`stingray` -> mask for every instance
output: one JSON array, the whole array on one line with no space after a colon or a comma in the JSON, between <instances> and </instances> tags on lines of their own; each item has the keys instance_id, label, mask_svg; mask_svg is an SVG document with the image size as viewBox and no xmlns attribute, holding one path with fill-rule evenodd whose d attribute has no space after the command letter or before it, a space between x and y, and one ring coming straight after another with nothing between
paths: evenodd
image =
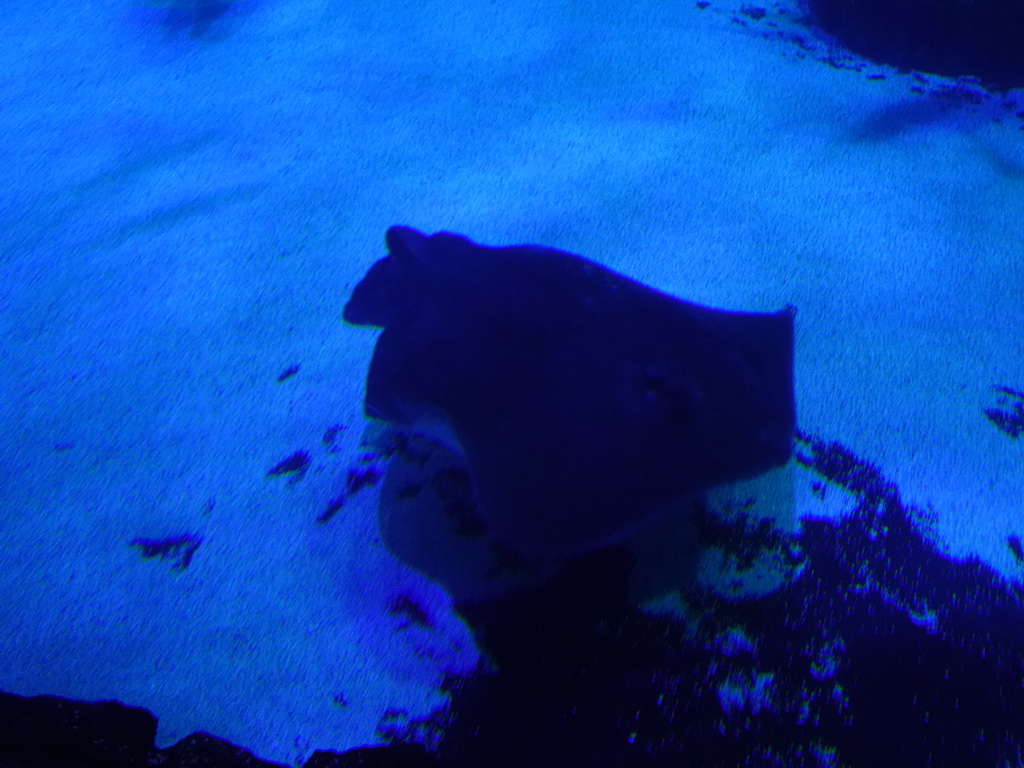
<instances>
[{"instance_id":1,"label":"stingray","mask_svg":"<svg viewBox=\"0 0 1024 768\"><path fill-rule=\"evenodd\" d=\"M478 503L478 513L499 542L530 556L568 557L618 541L661 512L690 502L711 488L758 475L786 463L791 453L795 414L792 374L794 314L789 309L767 314L722 311L689 303L644 285L578 255L540 246L484 247L451 232L427 235L406 227L393 227L386 233L387 256L376 262L354 289L342 315L349 324L382 327L366 377L365 414L402 427L443 434L465 458Z\"/></svg>"}]
</instances>

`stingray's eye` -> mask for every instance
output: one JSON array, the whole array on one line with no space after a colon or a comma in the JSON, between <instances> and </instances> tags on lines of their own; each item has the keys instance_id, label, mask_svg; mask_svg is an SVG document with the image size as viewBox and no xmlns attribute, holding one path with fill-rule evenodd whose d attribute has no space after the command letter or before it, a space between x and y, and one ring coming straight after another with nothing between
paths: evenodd
<instances>
[{"instance_id":1,"label":"stingray's eye","mask_svg":"<svg viewBox=\"0 0 1024 768\"><path fill-rule=\"evenodd\" d=\"M659 401L671 395L671 386L667 378L661 373L649 369L644 372L642 381L644 397L649 402Z\"/></svg>"},{"instance_id":2,"label":"stingray's eye","mask_svg":"<svg viewBox=\"0 0 1024 768\"><path fill-rule=\"evenodd\" d=\"M701 389L693 379L673 377L663 371L653 368L645 368L641 375L640 392L645 406L656 412L659 418L676 419L687 417L700 410L704 398Z\"/></svg>"}]
</instances>

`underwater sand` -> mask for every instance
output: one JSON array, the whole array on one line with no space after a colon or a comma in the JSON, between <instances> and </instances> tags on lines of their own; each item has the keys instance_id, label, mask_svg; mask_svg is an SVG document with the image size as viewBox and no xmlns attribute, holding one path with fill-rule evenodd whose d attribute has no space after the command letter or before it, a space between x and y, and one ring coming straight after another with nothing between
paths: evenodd
<instances>
[{"instance_id":1,"label":"underwater sand","mask_svg":"<svg viewBox=\"0 0 1024 768\"><path fill-rule=\"evenodd\" d=\"M878 65L859 73L827 66L724 10L667 2L582 7L573 3L237 2L209 25L189 26L188 14L128 2L44 4L12 0L0 21L0 168L0 409L0 593L0 690L122 701L156 712L162 747L199 728L249 748L262 758L296 764L315 748L339 750L382 741L377 728L389 709L422 718L443 704L439 676L477 661L472 639L441 590L392 557L377 536L372 492L358 496L326 526L315 522L360 455L362 381L376 334L341 323L341 306L369 264L383 255L383 233L391 224L460 232L487 244L535 242L582 254L662 290L716 307L764 311L797 307L796 391L800 429L847 446L898 482L905 501L934 513L934 536L956 557L976 556L1011 579L1022 576L1005 538L1024 531L1024 444L999 432L982 413L996 401L992 386L1024 388L1024 143L1012 110L912 94L913 81ZM188 567L143 556L133 539L201 538ZM842 502L819 502L796 472L799 515L841 515ZM297 482L266 473L300 449L310 455L310 468ZM432 629L410 622L394 606L404 595L430 610ZM322 437L334 424L346 427L330 445Z\"/></svg>"}]
</instances>

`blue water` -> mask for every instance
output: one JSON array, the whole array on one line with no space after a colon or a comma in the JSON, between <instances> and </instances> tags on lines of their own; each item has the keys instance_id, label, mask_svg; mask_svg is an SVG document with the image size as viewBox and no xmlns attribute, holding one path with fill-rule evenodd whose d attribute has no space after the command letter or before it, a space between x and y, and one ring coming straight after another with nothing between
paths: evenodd
<instances>
[{"instance_id":1,"label":"blue water","mask_svg":"<svg viewBox=\"0 0 1024 768\"><path fill-rule=\"evenodd\" d=\"M1022 734L1024 449L1019 430L1024 388L1023 92L987 94L974 82L904 72L854 58L796 20L796 8L743 11L738 4L415 3L242 0L226 4L9 0L0 22L0 592L0 691L128 702L159 716L159 747L204 729L270 760L299 765L316 749L341 750L413 735L442 750L498 729L442 685L446 676L471 674L484 657L522 673L538 712L561 718L558 705L542 702L538 655L482 645L472 630L501 622L463 605L471 578L423 545L403 543L377 509L387 483L352 478L396 464L396 455L364 446L363 381L377 333L341 323L341 308L395 224L463 233L484 244L539 243L573 252L692 302L751 312L795 306L798 442L783 484L788 511L773 534L732 516L742 492L711 504L697 578L626 596L580 599L582 622L612 613L636 637L675 637L649 676L633 674L575 703L623 751L620 765L682 758L796 765L939 764L977 748L977 765L1019 765ZM556 581L561 598L594 579L612 593L616 580L589 572ZM550 658L572 667L591 646L551 641ZM544 639L526 611L505 636ZM548 566L503 580L500 588L547 579ZM634 722L608 702L614 699L653 714ZM446 729L401 728L447 712ZM479 575L494 564L467 549L467 569ZM490 759L499 739L461 751ZM535 753L562 737L537 730ZM526 723L508 708L494 722Z\"/></svg>"}]
</instances>

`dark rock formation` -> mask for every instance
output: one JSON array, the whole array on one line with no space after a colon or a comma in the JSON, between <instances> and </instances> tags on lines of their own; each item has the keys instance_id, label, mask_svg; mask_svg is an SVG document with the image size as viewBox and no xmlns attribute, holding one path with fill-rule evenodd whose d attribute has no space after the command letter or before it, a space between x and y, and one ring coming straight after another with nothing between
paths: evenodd
<instances>
[{"instance_id":1,"label":"dark rock formation","mask_svg":"<svg viewBox=\"0 0 1024 768\"><path fill-rule=\"evenodd\" d=\"M166 768L282 768L280 764L262 761L243 749L205 733L194 733L167 749L159 750L153 746L158 720L147 710L125 706L116 702L80 702L50 696L24 697L0 692L0 768L146 768L151 765ZM437 768L438 762L419 745L395 745L387 747L357 749L344 753L316 752L306 763L304 768Z\"/></svg>"}]
</instances>

